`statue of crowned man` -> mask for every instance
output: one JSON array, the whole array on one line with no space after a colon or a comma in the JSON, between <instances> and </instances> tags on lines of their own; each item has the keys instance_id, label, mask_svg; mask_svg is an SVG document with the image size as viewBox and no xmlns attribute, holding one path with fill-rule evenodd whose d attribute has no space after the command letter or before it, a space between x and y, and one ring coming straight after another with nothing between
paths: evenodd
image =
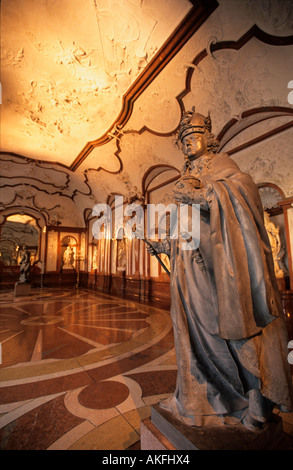
<instances>
[{"instance_id":1,"label":"statue of crowned man","mask_svg":"<svg viewBox=\"0 0 293 470\"><path fill-rule=\"evenodd\" d=\"M175 185L173 196L178 204L200 204L200 243L196 250L183 249L184 240L170 238L153 244L147 249L151 254L164 252L170 259L171 316L173 324L175 346L178 371L175 391L167 400L160 402L160 406L171 413L179 420L190 426L203 426L241 423L249 429L255 431L271 418L275 406L284 412L292 410L292 391L289 365L287 359L287 332L274 272L274 265L268 235L265 228L263 209L258 190L251 177L241 171L235 162L225 153L217 153L219 145L211 132L211 118L197 113L194 109L184 114L179 127L178 139L186 156L182 175Z\"/></svg>"}]
</instances>

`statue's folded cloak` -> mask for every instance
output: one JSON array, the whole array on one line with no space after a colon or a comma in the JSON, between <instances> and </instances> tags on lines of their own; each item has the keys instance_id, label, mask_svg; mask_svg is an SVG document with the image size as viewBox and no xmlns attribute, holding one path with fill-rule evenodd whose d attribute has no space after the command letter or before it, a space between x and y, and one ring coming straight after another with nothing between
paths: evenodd
<instances>
[{"instance_id":1,"label":"statue's folded cloak","mask_svg":"<svg viewBox=\"0 0 293 470\"><path fill-rule=\"evenodd\" d=\"M212 256L205 260L207 270L213 271L218 305L218 318L219 336L228 339L237 339L250 337L258 333L276 317L280 315L281 305L274 273L274 268L269 239L264 225L262 205L257 187L249 175L241 172L236 164L225 153L214 157L202 173L198 175L207 191L207 197L210 208L210 237ZM213 265L208 266L211 260Z\"/></svg>"}]
</instances>

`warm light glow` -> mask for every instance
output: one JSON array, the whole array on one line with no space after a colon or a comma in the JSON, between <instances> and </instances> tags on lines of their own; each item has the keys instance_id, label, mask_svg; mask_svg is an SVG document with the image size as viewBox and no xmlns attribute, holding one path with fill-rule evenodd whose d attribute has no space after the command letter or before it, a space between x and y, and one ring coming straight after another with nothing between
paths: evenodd
<instances>
[{"instance_id":1,"label":"warm light glow","mask_svg":"<svg viewBox=\"0 0 293 470\"><path fill-rule=\"evenodd\" d=\"M98 138L110 129L123 105L123 97L193 5L187 0L172 0L172 6L167 2L151 2L147 5L143 2L128 0L119 1L115 0L84 1L52 0L41 1L29 0L1 0L1 36L3 47L1 51L1 78L3 86L3 103L1 107L1 147L7 151L48 161L56 160L69 166L87 142Z\"/></svg>"},{"instance_id":2,"label":"warm light glow","mask_svg":"<svg viewBox=\"0 0 293 470\"><path fill-rule=\"evenodd\" d=\"M14 214L9 216L8 216L6 220L10 222L15 222L29 225L28 224L36 226L36 220L30 216L23 214Z\"/></svg>"}]
</instances>

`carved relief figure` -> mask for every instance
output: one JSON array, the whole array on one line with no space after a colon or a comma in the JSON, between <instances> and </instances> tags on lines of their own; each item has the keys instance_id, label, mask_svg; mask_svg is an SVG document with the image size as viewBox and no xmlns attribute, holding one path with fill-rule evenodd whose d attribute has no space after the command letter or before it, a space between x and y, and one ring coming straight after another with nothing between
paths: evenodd
<instances>
[{"instance_id":1,"label":"carved relief figure","mask_svg":"<svg viewBox=\"0 0 293 470\"><path fill-rule=\"evenodd\" d=\"M171 313L178 370L176 388L172 396L159 405L187 425L199 426L241 423L253 431L258 430L271 416L274 406L278 406L282 411L292 410L292 392L289 365L287 359L287 334L277 287L270 244L264 224L262 203L256 186L249 175L242 172L236 164L227 154L217 153L217 143L211 132L211 119L193 111L184 114L179 130L179 137L186 158L182 178L176 183L173 196L178 204L200 204L200 243L197 249L183 250L186 241L179 238L152 242L151 254L163 252L170 256Z\"/></svg>"}]
</instances>

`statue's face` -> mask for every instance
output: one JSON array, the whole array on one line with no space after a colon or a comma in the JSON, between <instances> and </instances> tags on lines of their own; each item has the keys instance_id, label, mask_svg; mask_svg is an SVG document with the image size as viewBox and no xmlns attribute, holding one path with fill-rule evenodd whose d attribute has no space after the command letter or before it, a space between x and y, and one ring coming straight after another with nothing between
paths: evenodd
<instances>
[{"instance_id":1,"label":"statue's face","mask_svg":"<svg viewBox=\"0 0 293 470\"><path fill-rule=\"evenodd\" d=\"M207 151L207 147L205 138L204 138L203 134L197 133L192 133L194 134L190 134L183 138L183 150L185 154L190 159L188 160L192 160L196 159L202 155Z\"/></svg>"}]
</instances>

